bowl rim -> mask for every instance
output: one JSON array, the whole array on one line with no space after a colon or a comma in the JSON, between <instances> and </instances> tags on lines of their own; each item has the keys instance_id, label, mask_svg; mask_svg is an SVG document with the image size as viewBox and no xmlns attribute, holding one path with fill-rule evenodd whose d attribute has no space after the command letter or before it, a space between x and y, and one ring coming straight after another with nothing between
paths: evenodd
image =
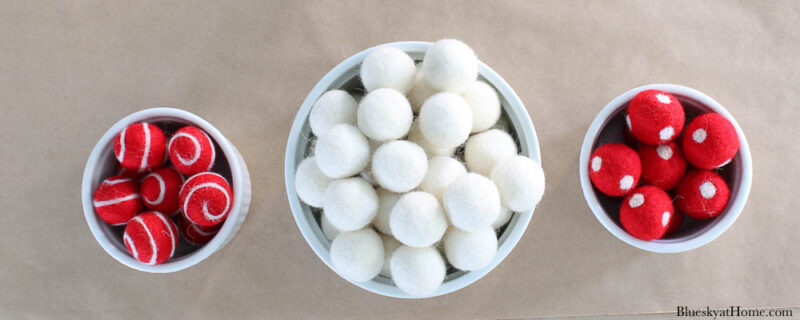
<instances>
[{"instance_id":1,"label":"bowl rim","mask_svg":"<svg viewBox=\"0 0 800 320\"><path fill-rule=\"evenodd\" d=\"M580 182L585 200L596 218L605 228L618 239L634 247L651 252L662 253L675 253L689 251L707 244L716 239L734 223L743 210L751 188L752 178L752 162L750 150L744 133L735 119L721 104L709 96L693 88L674 84L649 84L628 90L612 100L600 111L591 124L584 138L580 153L579 168ZM635 238L622 229L605 211L599 201L590 181L587 164L591 155L593 146L605 124L616 112L620 108L631 100L637 93L651 89L659 90L686 97L694 100L722 115L732 123L739 137L742 170L740 183L736 194L731 195L732 200L726 209L727 213L717 219L712 225L701 230L690 238L678 241L646 241Z\"/></svg>"},{"instance_id":2,"label":"bowl rim","mask_svg":"<svg viewBox=\"0 0 800 320\"><path fill-rule=\"evenodd\" d=\"M382 44L366 49L351 56L334 67L315 85L303 102L294 120L287 142L285 164L285 174L287 195L294 219L304 238L315 253L331 270L339 275L331 264L328 248L316 235L310 222L306 220L303 211L303 205L295 193L294 176L297 164L303 159L298 159L295 150L313 104L338 78L359 65L370 51L384 47L394 47L408 53L423 53L434 43L421 41L402 41ZM349 282L368 291L393 298L428 298L447 294L463 288L475 282L490 272L505 259L521 238L530 222L534 209L516 213L500 238L502 242L492 263L481 269L464 273L454 279L446 280L437 291L430 295L422 297L411 296L401 291L395 286L371 280L366 282ZM503 106L506 112L513 111L518 118L520 127L514 127L518 135L525 135L528 143L521 146L521 153L541 164L539 141L527 110L519 97L507 82L497 73L479 59L479 75L496 89L500 97L508 102L507 108Z\"/></svg>"},{"instance_id":3,"label":"bowl rim","mask_svg":"<svg viewBox=\"0 0 800 320\"><path fill-rule=\"evenodd\" d=\"M218 129L202 118L185 110L168 107L156 107L141 110L133 113L116 122L104 133L92 150L87 161L82 180L82 202L85 219L94 237L103 249L116 260L126 266L141 271L153 273L167 273L179 271L197 264L207 258L226 244L232 234L238 230L236 225L241 216L246 214L243 209L243 197L250 192L245 183L246 166L235 148ZM222 227L215 237L208 243L197 250L175 261L169 261L156 265L147 265L131 257L127 251L120 250L106 234L103 230L102 222L96 214L93 205L93 179L100 177L96 173L100 166L105 148L111 144L118 133L124 128L131 124L155 118L175 118L200 128L209 134L221 149L230 167L233 193L233 202L231 210Z\"/></svg>"}]
</instances>

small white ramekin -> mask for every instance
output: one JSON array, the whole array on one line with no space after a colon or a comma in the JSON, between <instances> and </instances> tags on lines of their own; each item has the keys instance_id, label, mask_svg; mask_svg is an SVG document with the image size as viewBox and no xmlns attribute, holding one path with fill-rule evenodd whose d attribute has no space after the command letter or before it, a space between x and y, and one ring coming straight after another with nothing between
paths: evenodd
<instances>
[{"instance_id":1,"label":"small white ramekin","mask_svg":"<svg viewBox=\"0 0 800 320\"><path fill-rule=\"evenodd\" d=\"M86 221L96 240L106 252L119 262L134 269L154 273L166 273L179 271L199 263L222 248L232 239L243 223L248 212L251 199L251 185L249 172L242 156L232 143L223 136L221 132L208 122L196 115L184 110L162 107L142 110L134 113L115 123L100 139L90 154L83 176L82 189L82 202ZM229 177L233 193L233 203L230 213L216 236L207 244L194 251L177 249L183 255L158 265L149 265L142 263L131 257L122 241L121 227L111 227L100 219L95 212L93 204L93 194L99 184L106 178L114 174L116 169L116 162L113 152L113 138L128 125L140 122L168 122L178 124L193 125L205 131L220 148L224 157L218 157L217 164L228 162L221 169L224 176Z\"/></svg>"},{"instance_id":2,"label":"small white ramekin","mask_svg":"<svg viewBox=\"0 0 800 320\"><path fill-rule=\"evenodd\" d=\"M718 237L733 224L744 208L750 191L752 179L752 163L750 151L745 135L732 115L719 103L710 97L694 89L674 84L651 84L632 89L620 95L607 104L594 119L587 132L581 148L579 165L580 181L584 196L590 208L599 222L611 233L625 243L644 250L660 253L672 253L688 251L709 243ZM649 241L640 240L627 233L620 225L615 217L618 209L614 210L614 202L607 197L596 193L589 178L588 165L591 154L599 146L609 143L622 142L622 127L624 123L624 114L628 104L637 93L650 88L674 94L681 102L687 115L687 121L702 113L715 112L724 116L733 124L740 140L740 150L727 167L723 176L728 184L731 192L729 203L723 212L715 218L697 222L688 228L686 224L678 233L667 238Z\"/></svg>"},{"instance_id":3,"label":"small white ramekin","mask_svg":"<svg viewBox=\"0 0 800 320\"><path fill-rule=\"evenodd\" d=\"M287 145L285 164L285 175L288 198L295 220L305 239L319 258L333 270L329 254L330 242L324 235L309 206L301 202L296 193L294 181L296 168L305 156L308 140L311 135L308 119L313 103L323 94L329 90L356 86L360 82L358 78L360 64L368 53L377 48L389 46L405 51L416 61L422 60L425 52L432 43L412 41L383 44L360 52L350 57L335 67L319 81L303 102L292 126ZM507 82L488 66L481 62L479 66L479 76L498 90L503 110L508 116L510 123L510 129L515 131L520 147L521 153L541 164L538 139L529 116L522 102ZM431 297L446 294L463 288L483 277L497 266L510 252L518 242L529 224L534 210L515 214L499 239L497 255L489 265L479 270L468 272L457 272L448 275L443 284ZM401 298L413 298L401 291L386 277L378 276L371 281L353 284L372 292L386 296Z\"/></svg>"}]
</instances>

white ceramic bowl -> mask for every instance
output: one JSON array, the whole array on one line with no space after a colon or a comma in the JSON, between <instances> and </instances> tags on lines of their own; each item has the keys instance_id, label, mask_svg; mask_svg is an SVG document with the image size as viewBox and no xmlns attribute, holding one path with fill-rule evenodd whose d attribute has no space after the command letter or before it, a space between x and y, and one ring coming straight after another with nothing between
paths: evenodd
<instances>
[{"instance_id":1,"label":"white ceramic bowl","mask_svg":"<svg viewBox=\"0 0 800 320\"><path fill-rule=\"evenodd\" d=\"M312 208L301 202L295 191L294 181L296 168L305 157L309 140L312 135L308 122L308 117L313 104L323 93L333 89L341 89L350 90L362 87L358 78L360 64L371 50L385 46L391 46L404 51L417 61L421 61L431 42L395 42L374 47L355 54L338 65L322 78L305 99L292 126L287 145L285 165L285 175L288 198L296 223L307 242L322 261L332 268L329 252L330 242L323 234ZM504 114L508 117L510 129L517 139L521 152L541 164L538 140L530 118L522 102L510 86L494 71L488 66L481 62L479 66L479 76L496 88L499 94ZM476 271L468 272L456 272L448 274L443 284L432 296L437 296L449 293L465 287L481 278L497 266L512 250L523 234L532 216L533 210L515 214L499 238L497 255L488 266ZM371 281L354 284L369 291L387 296L401 298L412 298L396 287L389 278L378 276Z\"/></svg>"},{"instance_id":2,"label":"white ceramic bowl","mask_svg":"<svg viewBox=\"0 0 800 320\"><path fill-rule=\"evenodd\" d=\"M670 84L652 84L630 90L617 97L607 104L595 118L586 134L581 150L579 168L581 185L585 199L598 221L611 233L619 239L635 247L652 252L665 253L683 252L697 248L713 241L732 225L743 210L751 187L752 175L752 161L749 147L743 132L734 118L723 106L710 97L692 88ZM636 94L647 89L655 89L671 93L680 100L686 113L686 126L697 116L704 113L715 112L724 116L733 124L740 140L740 149L732 161L719 172L728 184L731 192L729 203L722 213L715 218L702 221L695 221L687 218L680 230L675 234L662 239L646 241L635 238L626 232L618 222L618 214L621 198L613 198L605 196L594 189L590 180L588 170L589 159L593 151L602 145L610 143L623 143L623 131L625 111L629 103Z\"/></svg>"},{"instance_id":3,"label":"white ceramic bowl","mask_svg":"<svg viewBox=\"0 0 800 320\"><path fill-rule=\"evenodd\" d=\"M173 108L152 108L133 113L114 124L100 139L90 154L84 173L82 185L82 202L86 220L96 240L106 252L119 262L129 267L146 272L159 273L175 272L197 264L225 246L234 236L241 226L247 214L251 199L251 188L249 172L243 158L233 144L224 137L220 131L203 119L187 111ZM183 125L194 125L208 133L222 152L223 158L218 156L214 169L227 178L231 184L233 192L233 205L228 217L216 236L208 243L198 249L181 241L173 257L165 263L157 265L149 265L139 262L130 255L122 241L123 227L112 227L101 220L95 212L93 205L93 194L99 184L106 178L115 173L117 163L113 153L113 138L126 127L136 122L169 123L177 128Z\"/></svg>"}]
</instances>

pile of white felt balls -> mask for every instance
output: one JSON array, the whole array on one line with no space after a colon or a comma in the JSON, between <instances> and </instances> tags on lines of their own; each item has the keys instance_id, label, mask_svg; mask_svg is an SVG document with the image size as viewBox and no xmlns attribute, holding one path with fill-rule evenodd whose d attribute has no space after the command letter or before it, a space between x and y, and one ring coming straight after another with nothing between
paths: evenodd
<instances>
[{"instance_id":1,"label":"pile of white felt balls","mask_svg":"<svg viewBox=\"0 0 800 320\"><path fill-rule=\"evenodd\" d=\"M360 68L360 78L367 92L359 102L345 90L332 90L322 95L314 105L309 117L310 127L317 140L310 155L297 167L295 182L297 194L308 206L322 208L321 226L324 233L331 241L330 256L333 267L340 275L353 282L369 281L379 274L390 278L404 292L412 296L427 296L435 292L445 279L447 267L440 249L453 267L467 272L488 266L496 254L498 242L495 230L510 221L512 213L530 210L541 200L545 186L544 174L539 163L518 154L517 144L503 126L496 125L501 114L500 100L494 88L478 79L478 60L472 49L460 41L447 39L438 41L429 48L419 66L404 52L392 47L381 47L369 52ZM464 144L465 167L455 154L456 149Z\"/></svg>"}]
</instances>

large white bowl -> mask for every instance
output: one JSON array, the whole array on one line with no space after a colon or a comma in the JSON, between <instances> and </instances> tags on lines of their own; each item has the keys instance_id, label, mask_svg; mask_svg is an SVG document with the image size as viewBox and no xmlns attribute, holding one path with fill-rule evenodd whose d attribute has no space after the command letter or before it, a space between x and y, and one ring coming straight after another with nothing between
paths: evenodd
<instances>
[{"instance_id":1,"label":"large white bowl","mask_svg":"<svg viewBox=\"0 0 800 320\"><path fill-rule=\"evenodd\" d=\"M428 42L394 42L370 48L352 56L338 65L322 78L305 99L295 119L288 139L285 164L285 175L288 198L296 223L307 242L322 261L332 268L329 252L330 242L324 235L311 208L302 202L296 194L294 181L296 168L305 157L309 139L312 135L308 122L308 117L313 104L323 93L333 89L351 89L361 87L358 77L360 64L371 50L386 46L391 46L404 51L417 61L422 60L425 52L432 44ZM517 139L522 154L527 156L541 164L538 140L530 118L522 102L510 86L494 71L488 66L481 62L479 66L479 74L482 79L496 88L499 94L503 110L509 121L510 129ZM532 216L533 210L515 214L499 238L497 255L490 264L482 269L470 272L457 272L449 274L442 285L431 297L446 294L463 288L483 277L498 265L512 250L523 234ZM387 296L401 298L413 298L398 289L389 278L378 276L371 281L354 284L369 291Z\"/></svg>"},{"instance_id":2,"label":"large white bowl","mask_svg":"<svg viewBox=\"0 0 800 320\"><path fill-rule=\"evenodd\" d=\"M694 89L678 85L668 84L652 84L632 89L620 95L607 104L595 118L586 134L581 150L579 168L581 185L585 199L598 221L611 233L625 243L644 250L661 253L673 253L691 250L709 243L718 237L733 224L744 208L751 187L752 175L752 163L750 151L745 135L732 115L720 104L710 97ZM686 113L686 124L702 113L715 112L721 114L734 125L740 141L740 149L736 156L719 172L729 186L731 194L727 207L717 217L702 221L692 221L688 219L677 233L666 238L649 241L640 240L627 233L618 222L618 211L621 198L611 198L595 191L589 178L588 169L589 158L595 149L607 143L622 143L625 111L629 103L638 92L654 89L670 93L677 97L682 104Z\"/></svg>"},{"instance_id":3,"label":"large white bowl","mask_svg":"<svg viewBox=\"0 0 800 320\"><path fill-rule=\"evenodd\" d=\"M168 273L182 270L198 263L221 249L232 239L243 223L248 212L251 199L251 186L249 172L241 155L231 142L224 137L220 131L203 119L187 111L173 108L152 108L136 112L115 123L100 139L90 154L83 176L82 189L82 202L86 221L96 240L106 252L119 262L134 269L154 273ZM219 147L223 156L218 158L214 168L230 181L233 194L233 204L230 212L218 233L211 241L198 249L181 242L172 259L158 265L149 265L139 262L130 255L122 241L123 227L113 227L102 221L95 212L93 204L93 194L99 184L106 178L115 173L117 163L113 153L113 138L126 127L137 122L168 123L172 126L193 125L205 131Z\"/></svg>"}]
</instances>

